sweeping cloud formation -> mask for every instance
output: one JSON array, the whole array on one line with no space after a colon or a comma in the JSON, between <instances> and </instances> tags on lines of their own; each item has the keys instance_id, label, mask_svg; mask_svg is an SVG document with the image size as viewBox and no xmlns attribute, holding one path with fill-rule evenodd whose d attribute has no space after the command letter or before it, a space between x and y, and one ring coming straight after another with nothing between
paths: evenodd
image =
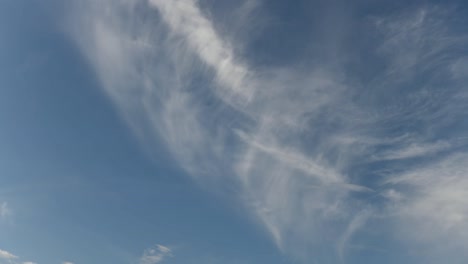
<instances>
[{"instance_id":1,"label":"sweeping cloud formation","mask_svg":"<svg viewBox=\"0 0 468 264\"><path fill-rule=\"evenodd\" d=\"M305 263L330 263L345 262L357 252L371 250L376 241L401 241L418 263L437 263L440 257L455 261L466 258L468 240L468 185L466 124L468 101L466 82L468 33L460 26L463 22L455 8L425 4L392 12L371 14L358 19L359 4L335 23L326 23L326 17L318 17L313 30L302 29L303 41L311 41L298 61L283 66L279 63L263 64L256 57L253 35L233 33L254 27L255 17L233 22L223 21L210 1L179 0L117 1L92 1L76 6L69 24L75 40L94 68L105 90L144 147L150 150L157 141L163 142L180 165L197 180L215 189L234 182L246 209L270 235L279 250ZM247 1L238 4L233 12L244 18L257 11L259 23L269 15L258 11L268 3ZM171 252L159 246L142 257L141 263L158 263ZM343 14L343 6L330 7L330 16ZM274 28L264 27L265 35L275 34Z\"/></svg>"}]
</instances>

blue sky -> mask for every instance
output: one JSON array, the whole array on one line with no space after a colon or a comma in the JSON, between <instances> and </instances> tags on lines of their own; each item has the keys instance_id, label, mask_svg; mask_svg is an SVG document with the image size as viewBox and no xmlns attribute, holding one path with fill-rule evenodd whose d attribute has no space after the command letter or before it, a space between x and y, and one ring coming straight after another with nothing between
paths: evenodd
<instances>
[{"instance_id":1,"label":"blue sky","mask_svg":"<svg viewBox=\"0 0 468 264\"><path fill-rule=\"evenodd\" d=\"M166 0L38 1L0 1L0 264L46 264L114 263L118 264L197 263L249 264L254 263L314 263L318 264L371 263L465 263L468 258L468 71L468 7L464 1L260 1Z\"/></svg>"}]
</instances>

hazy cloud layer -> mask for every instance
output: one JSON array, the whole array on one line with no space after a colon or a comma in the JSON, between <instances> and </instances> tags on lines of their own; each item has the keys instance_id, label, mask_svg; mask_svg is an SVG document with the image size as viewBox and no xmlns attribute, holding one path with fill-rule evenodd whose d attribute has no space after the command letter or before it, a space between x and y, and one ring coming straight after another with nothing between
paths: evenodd
<instances>
[{"instance_id":1,"label":"hazy cloud layer","mask_svg":"<svg viewBox=\"0 0 468 264\"><path fill-rule=\"evenodd\" d=\"M395 235L413 245L446 248L433 254L449 254L454 247L466 250L468 223L467 199L466 142L465 134L467 127L461 121L467 118L467 95L463 73L466 68L467 33L451 27L455 13L454 9L437 6L422 6L395 13L358 18L348 15L341 23L330 25L322 22L322 43L342 38L347 25L355 25L358 36L371 43L373 47L363 50L355 37L344 38L343 45L325 47L313 44L301 62L287 67L254 64L248 56L249 36L235 37L213 18L209 4L202 1L178 0L122 1L90 2L76 7L70 23L72 35L96 71L105 90L146 148L151 149L155 141L163 141L178 163L201 182L216 188L222 188L228 182L237 184L246 208L270 234L279 249L307 263L313 258L317 263L345 260L352 249L353 240L360 239L363 249L374 240L391 240L391 237L378 237L380 229L394 228ZM171 254L158 247L145 253L140 263L157 263ZM240 3L238 11L246 17L253 11ZM326 51L320 58L306 56ZM249 28L252 24L237 25L236 29ZM252 8L262 8L262 3L256 2ZM308 31L304 29L304 39L308 40ZM255 19L245 19L250 23L255 23Z\"/></svg>"}]
</instances>

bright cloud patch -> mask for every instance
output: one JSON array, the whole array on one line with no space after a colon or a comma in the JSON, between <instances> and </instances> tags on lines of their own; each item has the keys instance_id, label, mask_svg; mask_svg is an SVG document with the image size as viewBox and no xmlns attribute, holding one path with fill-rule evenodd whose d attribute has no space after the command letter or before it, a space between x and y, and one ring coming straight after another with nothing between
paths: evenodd
<instances>
[{"instance_id":1,"label":"bright cloud patch","mask_svg":"<svg viewBox=\"0 0 468 264\"><path fill-rule=\"evenodd\" d=\"M17 259L19 257L9 252L4 250L0 250L0 259L9 260Z\"/></svg>"}]
</instances>

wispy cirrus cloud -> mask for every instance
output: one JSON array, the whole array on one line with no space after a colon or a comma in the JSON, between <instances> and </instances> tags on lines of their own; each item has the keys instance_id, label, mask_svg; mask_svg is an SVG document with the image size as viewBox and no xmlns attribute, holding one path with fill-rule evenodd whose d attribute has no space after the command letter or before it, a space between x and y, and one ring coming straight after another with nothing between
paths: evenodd
<instances>
[{"instance_id":1,"label":"wispy cirrus cloud","mask_svg":"<svg viewBox=\"0 0 468 264\"><path fill-rule=\"evenodd\" d=\"M468 224L468 213L466 197L468 180L466 176L468 172L465 165L468 159L467 154L454 154L441 160L422 167L411 170L395 177L390 178L386 183L398 186L406 186L412 188L414 192L405 193L401 200L403 204L400 208L402 215L421 218L420 228L427 228L426 232L418 232L418 236L438 236L443 234L449 235L448 231L455 232L449 236L468 238L465 231Z\"/></svg>"},{"instance_id":2,"label":"wispy cirrus cloud","mask_svg":"<svg viewBox=\"0 0 468 264\"><path fill-rule=\"evenodd\" d=\"M219 85L218 89L223 89L223 92L217 94L222 98L228 96L240 96L239 100L250 100L255 92L255 86L249 78L250 71L247 66L240 61L229 44L219 37L211 21L206 18L198 7L197 2L192 0L186 1L182 1L178 0L170 2L159 0L150 0L149 3L159 11L164 21L168 24L171 29L171 33L181 36L187 43L186 49L195 54L198 58L215 72L215 80ZM230 103L236 102L231 98L225 98L225 102Z\"/></svg>"},{"instance_id":3,"label":"wispy cirrus cloud","mask_svg":"<svg viewBox=\"0 0 468 264\"><path fill-rule=\"evenodd\" d=\"M465 177L463 172L449 182L444 176L461 169L451 156L434 166L429 162L463 150L466 145L459 135L467 129L458 124L466 115L466 97L458 96L463 92L459 76L464 63L459 60L459 54L467 42L466 34L451 31L447 17L452 10L433 6L426 6L365 21L375 30L369 38L379 38L372 52L378 61L368 60L369 64L384 65L358 82L350 70L339 64L349 58L312 62L308 68L255 67L233 47L246 45L231 42L197 1L185 0L166 1L150 0L146 1L112 1L90 2L76 13L72 22L74 37L94 67L105 89L131 127L148 148L156 139L164 142L174 157L186 170L203 183L213 183L214 188L223 188L224 178L237 183L246 208L270 234L278 248L307 262L313 256L315 260L345 260L349 246L370 221L379 226L381 218L397 220L401 227L414 225L411 219L431 219L432 228L448 225L455 229L462 228L465 217L462 188ZM431 205L449 208L442 218ZM151 255L156 262L165 253L158 248ZM427 178L437 185L422 184ZM415 191L396 187L403 184ZM376 205L375 196L384 199ZM338 54L346 54L339 50L332 50Z\"/></svg>"},{"instance_id":4,"label":"wispy cirrus cloud","mask_svg":"<svg viewBox=\"0 0 468 264\"><path fill-rule=\"evenodd\" d=\"M453 145L451 143L443 141L432 142L427 144L421 143L412 142L405 146L400 146L396 149L387 150L382 152L376 159L381 160L398 160L415 158L419 157L423 157L436 154L442 151L450 149Z\"/></svg>"},{"instance_id":5,"label":"wispy cirrus cloud","mask_svg":"<svg viewBox=\"0 0 468 264\"><path fill-rule=\"evenodd\" d=\"M468 170L466 166L468 158L466 153L455 153L438 161L406 172L395 177L390 178L387 183L397 189L395 202L396 216L401 229L407 238L415 240L425 246L427 250L420 253L425 258L433 258L435 253L444 253L450 255L452 259L463 259L468 257L464 252L468 238L468 203L466 199L468 195ZM427 263L436 263L440 260L431 259Z\"/></svg>"},{"instance_id":6,"label":"wispy cirrus cloud","mask_svg":"<svg viewBox=\"0 0 468 264\"><path fill-rule=\"evenodd\" d=\"M4 219L10 217L12 214L12 212L7 202L2 202L0 205L0 218Z\"/></svg>"},{"instance_id":7,"label":"wispy cirrus cloud","mask_svg":"<svg viewBox=\"0 0 468 264\"><path fill-rule=\"evenodd\" d=\"M168 247L161 245L158 244L151 248L145 250L141 258L139 263L142 264L155 264L163 262L166 258L171 257L172 257L172 250Z\"/></svg>"}]
</instances>

